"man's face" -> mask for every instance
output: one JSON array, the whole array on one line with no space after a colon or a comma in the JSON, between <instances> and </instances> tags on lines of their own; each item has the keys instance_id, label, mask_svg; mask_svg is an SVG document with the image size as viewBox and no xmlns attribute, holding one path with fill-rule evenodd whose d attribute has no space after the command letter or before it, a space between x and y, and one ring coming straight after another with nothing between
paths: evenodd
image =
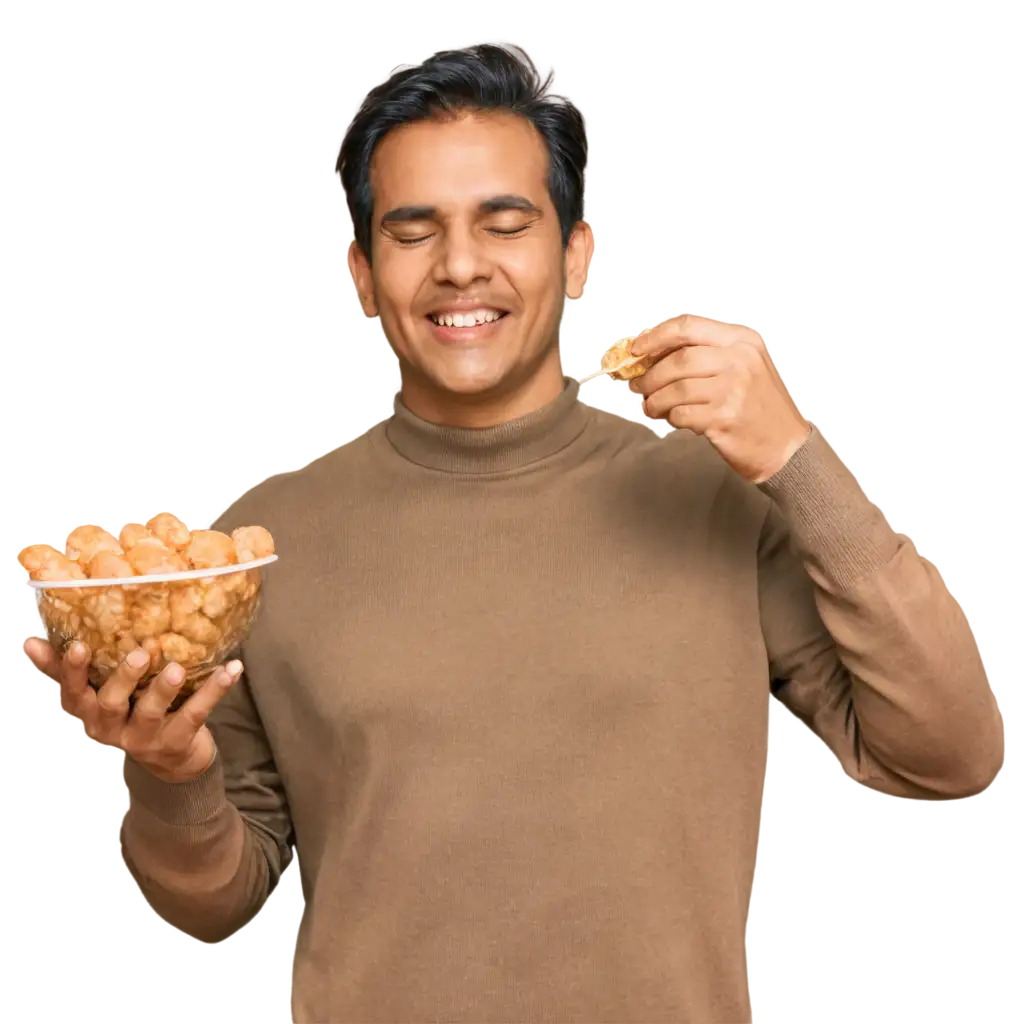
<instances>
[{"instance_id":1,"label":"man's face","mask_svg":"<svg viewBox=\"0 0 1024 1024\"><path fill-rule=\"evenodd\" d=\"M588 226L580 222L566 256L562 248L559 221L547 190L548 156L543 140L528 120L507 114L469 114L448 122L419 122L390 131L377 148L370 168L373 197L372 272L353 242L349 262L366 315L380 315L383 331L401 363L404 384L434 392L468 396L504 392L523 384L557 353L558 331L565 295L581 295L593 243ZM479 326L447 326L437 320L453 313L487 315Z\"/></svg>"}]
</instances>

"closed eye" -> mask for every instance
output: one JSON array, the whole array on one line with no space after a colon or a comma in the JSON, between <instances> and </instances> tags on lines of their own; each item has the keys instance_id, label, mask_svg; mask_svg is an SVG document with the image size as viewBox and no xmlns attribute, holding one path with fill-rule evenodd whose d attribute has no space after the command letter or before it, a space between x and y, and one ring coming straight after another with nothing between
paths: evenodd
<instances>
[{"instance_id":1,"label":"closed eye","mask_svg":"<svg viewBox=\"0 0 1024 1024\"><path fill-rule=\"evenodd\" d=\"M517 229L506 230L494 228L488 230L491 234L502 237L513 237L521 235L529 229L530 225L526 225ZM432 234L410 239L398 238L394 239L400 244L406 246L418 244L429 239L434 236Z\"/></svg>"}]
</instances>

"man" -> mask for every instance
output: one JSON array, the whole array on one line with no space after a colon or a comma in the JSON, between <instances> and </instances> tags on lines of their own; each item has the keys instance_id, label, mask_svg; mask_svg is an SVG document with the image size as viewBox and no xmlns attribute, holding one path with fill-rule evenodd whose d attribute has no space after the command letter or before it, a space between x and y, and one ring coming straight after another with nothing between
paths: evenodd
<instances>
[{"instance_id":1,"label":"man","mask_svg":"<svg viewBox=\"0 0 1024 1024\"><path fill-rule=\"evenodd\" d=\"M97 740L124 748L130 805L121 834L125 860L148 901L168 922L209 943L228 937L258 912L297 850L306 902L295 961L293 1011L295 1021L750 1021L744 945L765 767L769 692L815 730L854 780L892 796L947 800L983 791L1003 763L1002 721L967 622L933 566L891 528L814 426L800 416L755 330L686 315L659 324L633 347L657 362L633 383L647 414L681 428L667 437L579 402L577 382L562 376L557 344L564 299L582 295L595 242L582 214L586 137L579 112L549 96L522 51L479 45L400 71L370 93L346 134L338 164L356 230L348 263L366 316L378 316L402 371L393 417L299 471L271 477L242 497L213 525L220 531L255 522L272 530L281 560L265 575L263 606L239 663L215 676L177 712L166 715L181 667L166 667L128 712L128 699L145 667L125 664L96 695L86 686L83 650L60 664L45 643L26 642L30 658L62 683L63 704Z\"/></svg>"}]
</instances>

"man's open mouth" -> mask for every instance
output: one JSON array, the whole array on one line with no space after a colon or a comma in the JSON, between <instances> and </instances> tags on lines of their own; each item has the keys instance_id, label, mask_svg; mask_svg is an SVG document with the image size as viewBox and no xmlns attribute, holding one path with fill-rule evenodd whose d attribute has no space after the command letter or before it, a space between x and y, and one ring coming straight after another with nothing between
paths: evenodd
<instances>
[{"instance_id":1,"label":"man's open mouth","mask_svg":"<svg viewBox=\"0 0 1024 1024\"><path fill-rule=\"evenodd\" d=\"M471 328L486 323L496 322L508 315L507 311L490 308L482 308L477 310L469 311L465 313L432 313L428 314L429 319L437 326Z\"/></svg>"}]
</instances>

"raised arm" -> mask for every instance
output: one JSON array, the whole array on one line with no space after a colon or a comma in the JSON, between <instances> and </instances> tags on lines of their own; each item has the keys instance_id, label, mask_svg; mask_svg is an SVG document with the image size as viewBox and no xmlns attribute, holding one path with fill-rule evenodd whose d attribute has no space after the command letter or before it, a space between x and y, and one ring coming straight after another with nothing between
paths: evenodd
<instances>
[{"instance_id":1,"label":"raised arm","mask_svg":"<svg viewBox=\"0 0 1024 1024\"><path fill-rule=\"evenodd\" d=\"M773 500L762 530L759 553L761 621L768 654L773 694L830 746L848 775L866 786L897 796L924 799L948 799L975 795L992 783L1003 762L1003 722L969 624L932 563L920 556L910 538L893 532L879 509L869 502L854 478L816 429L780 472L757 486Z\"/></svg>"}]
</instances>

